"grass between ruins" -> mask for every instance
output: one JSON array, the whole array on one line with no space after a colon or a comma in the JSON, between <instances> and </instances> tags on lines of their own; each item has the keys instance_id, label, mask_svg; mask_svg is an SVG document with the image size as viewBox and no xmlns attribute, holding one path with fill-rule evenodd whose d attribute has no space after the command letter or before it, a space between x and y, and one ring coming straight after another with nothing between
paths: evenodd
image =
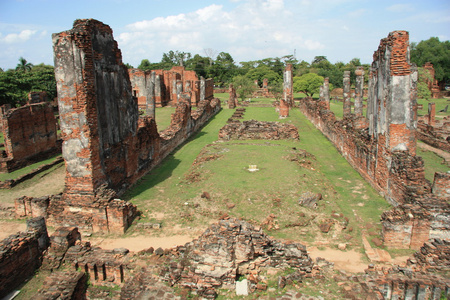
<instances>
[{"instance_id":1,"label":"grass between ruins","mask_svg":"<svg viewBox=\"0 0 450 300\"><path fill-rule=\"evenodd\" d=\"M266 233L280 239L294 240L311 246L335 248L338 243L348 243L347 249L354 249L362 252L361 235L365 235L369 238L378 236L380 230L379 217L382 212L389 209L387 202L374 191L337 151L331 143L296 109L291 110L288 118L281 121L271 104L275 99L252 99L244 115L245 120L275 121L292 123L299 129L300 141L275 141L257 140L217 142L219 130L235 111L225 108L209 121L205 127L170 155L155 169L130 190L123 198L137 204L142 214L137 223L154 222L162 223L162 229L146 231L135 224L127 232L125 236L143 235L164 236L187 233L195 237L201 234L206 227L224 214L241 218L258 225L262 224ZM10 190L0 191L2 202L13 203L13 199L26 194L34 197L37 190L45 194L55 194L62 191L63 185L55 186L57 180L63 181L64 168L55 167L38 178L34 178ZM331 275L319 280L306 280L302 283L294 283L298 290L312 296L322 296L328 299L339 299L340 288ZM316 210L298 206L298 198L305 192L321 193L323 197ZM174 108L158 108L156 112L159 132L168 127ZM22 290L22 299L29 298L42 284L43 276L39 273ZM262 295L279 295L287 291L277 289L276 274L266 274L269 290L258 292ZM242 299L230 291L221 291L218 299ZM390 250L391 256L403 256L412 254L412 250ZM333 225L327 234L320 231L319 225L328 222ZM256 164L259 171L252 173L247 170L250 164ZM275 217L272 223L263 224L272 213ZM227 94L220 100L227 100ZM254 107L259 104L266 107ZM44 187L50 183L51 187Z\"/></svg>"},{"instance_id":2,"label":"grass between ruins","mask_svg":"<svg viewBox=\"0 0 450 300\"><path fill-rule=\"evenodd\" d=\"M160 235L167 234L166 230L180 225L185 228L200 228L199 233L210 223L215 221L224 214L243 218L257 225L264 223L272 213L275 217L272 223L264 225L273 229L267 233L277 238L302 241L312 244L327 245L334 247L339 243L348 243L350 248L360 249L361 245L360 237L362 232L377 236L380 228L379 215L390 207L339 154L330 142L306 120L299 110L291 110L289 118L280 121L273 107L247 107L244 119L254 119L262 121L273 121L290 122L299 128L300 141L232 141L224 142L216 141L219 130L235 110L224 109L209 122L202 131L181 147L123 197L138 205L139 209L144 212L140 222L160 221L163 225ZM303 208L298 205L298 199L304 192L321 193L324 199L319 202L318 210ZM317 227L323 223L332 223L330 233L322 233ZM252 173L247 170L250 164L257 165L259 171ZM139 230L137 227L130 229L129 234L135 234ZM204 192L210 195L202 198Z\"/></svg>"}]
</instances>

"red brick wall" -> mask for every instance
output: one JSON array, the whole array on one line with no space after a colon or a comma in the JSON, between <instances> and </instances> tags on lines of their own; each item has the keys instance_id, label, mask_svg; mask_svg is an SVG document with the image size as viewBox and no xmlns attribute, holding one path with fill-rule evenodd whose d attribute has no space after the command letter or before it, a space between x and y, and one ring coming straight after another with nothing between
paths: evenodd
<instances>
[{"instance_id":1,"label":"red brick wall","mask_svg":"<svg viewBox=\"0 0 450 300\"><path fill-rule=\"evenodd\" d=\"M172 124L165 132L159 135L153 118L138 119L138 106L134 99L128 71L121 61L121 53L112 35L112 29L97 20L75 20L74 29L53 35L55 56L55 73L57 81L63 145L63 154L66 164L66 184L62 199L50 201L48 211L49 221L52 225L77 226L84 230L97 231L123 231L131 220L136 208L127 202L113 200L160 162L166 156L197 130L213 115L220 109L220 102L212 100L199 101L197 111L191 116L190 106L183 102L179 102L176 113L172 117ZM166 88L164 95L176 100L177 92L173 83L182 76L174 71L159 71ZM179 68L173 68L189 79L195 79L195 73ZM85 55L77 55L81 51Z\"/></svg>"},{"instance_id":2,"label":"red brick wall","mask_svg":"<svg viewBox=\"0 0 450 300\"><path fill-rule=\"evenodd\" d=\"M45 152L57 148L57 134L56 121L54 116L53 109L49 104L39 103L8 110L1 117L3 135L5 140L4 144L6 152L8 158L17 161L22 161Z\"/></svg>"}]
</instances>

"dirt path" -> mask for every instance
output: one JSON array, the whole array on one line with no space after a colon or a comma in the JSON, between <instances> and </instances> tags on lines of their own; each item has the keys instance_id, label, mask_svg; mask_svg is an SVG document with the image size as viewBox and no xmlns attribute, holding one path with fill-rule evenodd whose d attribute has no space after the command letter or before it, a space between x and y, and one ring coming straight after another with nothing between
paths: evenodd
<instances>
[{"instance_id":1,"label":"dirt path","mask_svg":"<svg viewBox=\"0 0 450 300\"><path fill-rule=\"evenodd\" d=\"M318 256L327 260L334 263L335 269L338 269L353 273L362 272L368 267L368 263L362 261L363 256L361 253L354 250L341 251L336 249L326 248L324 250L320 250L316 247L308 247L307 250L309 254L314 261Z\"/></svg>"},{"instance_id":2,"label":"dirt path","mask_svg":"<svg viewBox=\"0 0 450 300\"><path fill-rule=\"evenodd\" d=\"M0 240L2 240L10 235L17 233L20 231L25 231L26 229L26 225L25 223L13 222L4 221L0 221Z\"/></svg>"}]
</instances>

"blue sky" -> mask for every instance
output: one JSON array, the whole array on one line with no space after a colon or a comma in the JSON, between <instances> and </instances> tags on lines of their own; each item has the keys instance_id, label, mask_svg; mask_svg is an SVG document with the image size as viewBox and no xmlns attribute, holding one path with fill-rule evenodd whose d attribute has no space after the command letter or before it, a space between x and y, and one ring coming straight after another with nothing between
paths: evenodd
<instances>
[{"instance_id":1,"label":"blue sky","mask_svg":"<svg viewBox=\"0 0 450 300\"><path fill-rule=\"evenodd\" d=\"M33 64L53 64L53 55L51 34L71 29L74 19L94 18L110 26L122 52L124 62L137 66L143 58L159 63L163 53L177 50L205 56L205 49L230 53L236 62L283 56L295 53L297 59L311 62L315 56L324 55L333 63L340 61L347 62L357 57L364 63L371 63L373 52L377 49L380 40L395 30L407 30L410 34L410 41L418 42L433 37L439 37L441 41L450 40L450 0L410 0L406 1L364 0L231 0L225 1L145 0L0 0L0 67L5 70L16 66L21 55Z\"/></svg>"}]
</instances>

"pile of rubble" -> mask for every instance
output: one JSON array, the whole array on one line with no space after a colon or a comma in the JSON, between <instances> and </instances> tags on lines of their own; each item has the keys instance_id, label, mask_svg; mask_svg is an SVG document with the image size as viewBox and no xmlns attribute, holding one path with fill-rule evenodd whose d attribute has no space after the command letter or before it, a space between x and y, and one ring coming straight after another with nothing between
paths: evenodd
<instances>
[{"instance_id":1,"label":"pile of rubble","mask_svg":"<svg viewBox=\"0 0 450 300\"><path fill-rule=\"evenodd\" d=\"M294 125L276 122L267 122L252 120L249 121L237 122L236 121L225 125L219 132L219 138L223 140L250 140L254 139L269 140L292 139L298 140L299 138L298 130Z\"/></svg>"}]
</instances>

